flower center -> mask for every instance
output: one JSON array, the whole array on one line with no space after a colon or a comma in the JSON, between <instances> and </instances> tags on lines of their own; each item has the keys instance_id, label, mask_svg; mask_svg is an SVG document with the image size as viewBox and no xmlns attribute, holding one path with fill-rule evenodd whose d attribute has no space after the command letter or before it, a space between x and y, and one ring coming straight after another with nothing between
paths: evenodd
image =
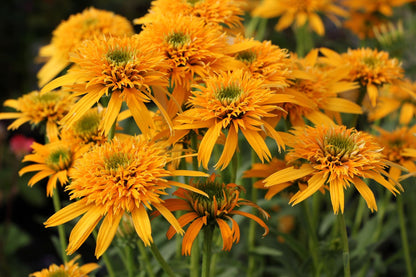
<instances>
[{"instance_id":1,"label":"flower center","mask_svg":"<svg viewBox=\"0 0 416 277\"><path fill-rule=\"evenodd\" d=\"M46 160L46 164L51 168L57 171L67 168L68 168L70 163L72 159L71 155L71 151L69 149L61 147L54 150L50 153Z\"/></svg>"},{"instance_id":2,"label":"flower center","mask_svg":"<svg viewBox=\"0 0 416 277\"><path fill-rule=\"evenodd\" d=\"M202 0L186 0L187 3L193 6L194 5Z\"/></svg>"},{"instance_id":3,"label":"flower center","mask_svg":"<svg viewBox=\"0 0 416 277\"><path fill-rule=\"evenodd\" d=\"M126 153L113 153L112 155L104 159L105 167L107 170L112 171L117 171L120 167L123 168L124 168L130 164L130 160L128 154Z\"/></svg>"},{"instance_id":4,"label":"flower center","mask_svg":"<svg viewBox=\"0 0 416 277\"><path fill-rule=\"evenodd\" d=\"M338 134L334 135L331 135L325 138L324 144L324 148L325 152L333 157L337 157L338 159L349 158L352 152L355 150L356 146L355 142L349 137L346 137L342 135Z\"/></svg>"},{"instance_id":5,"label":"flower center","mask_svg":"<svg viewBox=\"0 0 416 277\"><path fill-rule=\"evenodd\" d=\"M41 94L36 94L33 100L35 101L33 102L45 104L60 102L58 101L61 99L61 95L59 93L53 92L49 92Z\"/></svg>"},{"instance_id":6,"label":"flower center","mask_svg":"<svg viewBox=\"0 0 416 277\"><path fill-rule=\"evenodd\" d=\"M98 24L98 19L96 18L89 18L85 20L84 20L83 24L85 27L89 27L96 24L97 22Z\"/></svg>"},{"instance_id":7,"label":"flower center","mask_svg":"<svg viewBox=\"0 0 416 277\"><path fill-rule=\"evenodd\" d=\"M376 68L378 66L379 62L379 60L377 58L373 57L364 57L363 59L363 63L372 69Z\"/></svg>"},{"instance_id":8,"label":"flower center","mask_svg":"<svg viewBox=\"0 0 416 277\"><path fill-rule=\"evenodd\" d=\"M215 94L216 99L217 99L224 103L230 103L234 102L239 99L243 92L236 84L233 84L226 87L219 89Z\"/></svg>"},{"instance_id":9,"label":"flower center","mask_svg":"<svg viewBox=\"0 0 416 277\"><path fill-rule=\"evenodd\" d=\"M177 48L181 47L186 44L190 42L191 40L190 36L181 32L177 32L170 34L166 39L167 43L171 45L175 48Z\"/></svg>"},{"instance_id":10,"label":"flower center","mask_svg":"<svg viewBox=\"0 0 416 277\"><path fill-rule=\"evenodd\" d=\"M250 64L255 61L257 57L256 55L253 51L247 50L248 51L243 51L237 54L236 59L242 61L242 62Z\"/></svg>"},{"instance_id":11,"label":"flower center","mask_svg":"<svg viewBox=\"0 0 416 277\"><path fill-rule=\"evenodd\" d=\"M101 118L97 111L92 111L87 113L80 119L74 124L73 129L76 134L80 136L87 136L92 134L96 134L98 131L99 126Z\"/></svg>"},{"instance_id":12,"label":"flower center","mask_svg":"<svg viewBox=\"0 0 416 277\"><path fill-rule=\"evenodd\" d=\"M124 65L132 59L132 53L124 49L113 49L106 54L106 57L107 61L116 65Z\"/></svg>"},{"instance_id":13,"label":"flower center","mask_svg":"<svg viewBox=\"0 0 416 277\"><path fill-rule=\"evenodd\" d=\"M58 271L48 274L49 277L70 277L70 275L66 272L67 271L63 269L59 269Z\"/></svg>"}]
</instances>

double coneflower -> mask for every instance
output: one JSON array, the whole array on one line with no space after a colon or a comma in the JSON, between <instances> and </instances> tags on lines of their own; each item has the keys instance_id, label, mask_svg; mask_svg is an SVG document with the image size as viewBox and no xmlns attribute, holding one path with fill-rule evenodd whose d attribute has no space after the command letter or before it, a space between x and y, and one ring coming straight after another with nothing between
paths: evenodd
<instances>
[{"instance_id":1,"label":"double coneflower","mask_svg":"<svg viewBox=\"0 0 416 277\"><path fill-rule=\"evenodd\" d=\"M47 227L60 225L77 217L83 215L71 232L67 250L68 254L74 253L87 238L102 219L98 234L95 255L99 258L110 245L123 215L131 216L135 230L138 235L145 245L149 245L153 242L150 222L147 211L154 208L162 214L174 228L176 232L183 233L180 224L165 205L161 197L167 194L166 190L172 186L181 187L202 194L206 194L188 185L165 179L174 176L207 176L200 172L181 170L165 170L166 164L172 160L163 144L149 142L142 137L130 137L123 140L115 138L111 141L94 148L77 160L71 175L72 182L67 187L72 200L77 200L60 210L48 219L45 223Z\"/></svg>"},{"instance_id":2,"label":"double coneflower","mask_svg":"<svg viewBox=\"0 0 416 277\"><path fill-rule=\"evenodd\" d=\"M192 96L189 101L190 108L178 116L176 129L184 129L189 130L207 128L199 147L198 154L198 159L206 169L214 147L219 137L226 132L226 138L223 151L215 167L225 168L230 162L238 146L238 137L240 131L261 160L269 160L272 156L263 136L267 135L274 139L279 147L284 147L284 143L279 133L264 119L276 116L272 113L279 108L275 105L292 101L293 97L289 95L274 92L268 88L261 79L253 78L250 73L240 70L236 70L232 72L223 72L205 79L205 86L195 85L196 90L192 91Z\"/></svg>"},{"instance_id":3,"label":"double coneflower","mask_svg":"<svg viewBox=\"0 0 416 277\"><path fill-rule=\"evenodd\" d=\"M289 201L294 205L300 203L320 189L329 189L334 213L344 212L344 190L352 184L359 192L365 200L368 206L373 212L377 207L374 195L362 178L372 179L386 188L394 194L398 193L401 186L392 179L385 169L389 164L384 158L381 147L371 135L357 130L335 125L335 126L324 126L297 128L292 131L293 137L289 144L291 148L287 155L287 159L293 166L278 171L265 179L265 187L273 186L303 178L307 178L307 187L294 195Z\"/></svg>"}]
</instances>

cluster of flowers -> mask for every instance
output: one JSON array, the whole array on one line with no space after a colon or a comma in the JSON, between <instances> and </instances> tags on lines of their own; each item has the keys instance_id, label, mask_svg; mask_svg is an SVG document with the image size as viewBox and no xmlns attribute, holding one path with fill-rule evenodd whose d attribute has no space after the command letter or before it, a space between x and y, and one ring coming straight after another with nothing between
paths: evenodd
<instances>
[{"instance_id":1,"label":"cluster of flowers","mask_svg":"<svg viewBox=\"0 0 416 277\"><path fill-rule=\"evenodd\" d=\"M232 215L242 215L254 220L268 232L266 223L256 215L236 209L244 205L255 207L267 218L268 214L255 203L240 197L241 188L237 183L239 141L246 141L261 163L253 164L243 177L265 178L252 185L267 190L266 200L292 185L299 189L289 200L294 206L319 191L329 191L334 213L344 213L344 190L353 185L365 200L371 212L377 210L376 200L365 179L372 179L396 195L403 189L399 182L403 171L415 172L416 144L415 130L410 125L416 110L414 105L415 85L405 78L400 62L385 52L369 48L351 49L342 54L326 48L313 49L301 57L268 41L259 41L243 36L244 0L212 1L154 0L148 14L133 21L142 27L137 34L128 20L110 12L90 8L61 23L54 31L51 43L40 50L39 55L46 62L38 75L40 90L3 103L16 111L0 113L0 119L15 119L8 129L16 129L26 122L45 125L46 142L32 144L33 152L25 156L23 162L32 162L21 169L20 174L36 172L29 182L29 187L48 177L47 196L54 196L58 184L64 185L72 202L58 211L45 222L46 227L61 225L82 215L71 232L67 253L72 254L82 245L100 222L95 254L98 259L109 248L121 221L129 220L146 247L153 243L149 213L154 208L153 216L162 215L171 225L166 237L172 238L175 233L183 234L182 253L189 256L195 238L202 229L219 227L225 251L240 239L239 227ZM347 16L347 11L331 1L310 1L266 0L252 10L252 15L266 18L280 16L276 29L282 30L292 25L303 27L307 21L317 34L324 35L324 25L317 12L323 12L336 22L339 16ZM399 110L401 129L391 132L380 129L377 137L357 128L359 115L365 113L371 121L379 120ZM377 8L360 10L362 1L345 1L362 13L374 14ZM126 122L134 122L140 132L134 135L122 131ZM377 10L387 15L391 6L409 1L393 1ZM231 180L227 183L220 177L223 171L231 171ZM96 267L92 265L79 268L85 275ZM179 181L184 175L196 179L187 184ZM177 219L172 212L187 211ZM170 197L167 191L172 187L177 189ZM48 270L66 270L56 266ZM348 126L344 126L345 118L350 119ZM40 272L32 276L48 276ZM72 268L74 259L66 267Z\"/></svg>"}]
</instances>

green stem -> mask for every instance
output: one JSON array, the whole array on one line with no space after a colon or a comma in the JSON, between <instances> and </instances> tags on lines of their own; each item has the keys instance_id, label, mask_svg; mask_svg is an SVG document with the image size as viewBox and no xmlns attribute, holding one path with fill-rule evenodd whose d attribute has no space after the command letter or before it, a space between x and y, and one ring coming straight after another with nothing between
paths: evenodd
<instances>
[{"instance_id":1,"label":"green stem","mask_svg":"<svg viewBox=\"0 0 416 277\"><path fill-rule=\"evenodd\" d=\"M127 244L124 248L125 253L126 257L126 261L127 267L128 277L133 277L134 275L134 263L132 250Z\"/></svg>"},{"instance_id":2,"label":"green stem","mask_svg":"<svg viewBox=\"0 0 416 277\"><path fill-rule=\"evenodd\" d=\"M66 246L67 248L66 242L64 226L62 225L58 225L58 231L60 244L62 259L65 265L68 261L68 257L66 254ZM55 211L56 212L60 210L61 209L61 205L59 196L59 192L55 187L53 194L52 199L53 197L53 203Z\"/></svg>"},{"instance_id":3,"label":"green stem","mask_svg":"<svg viewBox=\"0 0 416 277\"><path fill-rule=\"evenodd\" d=\"M157 247L153 242L150 247L151 251L152 251L153 255L157 260L162 268L168 276L172 277L176 276L175 275L172 269L163 257Z\"/></svg>"},{"instance_id":4,"label":"green stem","mask_svg":"<svg viewBox=\"0 0 416 277\"><path fill-rule=\"evenodd\" d=\"M211 262L212 249L213 233L214 230L213 226L209 225L203 229L204 235L203 251L202 272L201 276L204 277L208 277L210 276Z\"/></svg>"},{"instance_id":5,"label":"green stem","mask_svg":"<svg viewBox=\"0 0 416 277\"><path fill-rule=\"evenodd\" d=\"M198 237L196 237L191 250L190 267L190 277L196 277L200 276L200 254L201 256L199 242Z\"/></svg>"},{"instance_id":6,"label":"green stem","mask_svg":"<svg viewBox=\"0 0 416 277\"><path fill-rule=\"evenodd\" d=\"M404 209L403 198L400 194L397 198L397 209L399 218L400 226L401 236L403 251L404 256L406 265L407 272L407 276L409 277L413 277L413 273L410 254L408 239L406 226L405 222Z\"/></svg>"},{"instance_id":7,"label":"green stem","mask_svg":"<svg viewBox=\"0 0 416 277\"><path fill-rule=\"evenodd\" d=\"M147 272L149 277L155 277L155 275L153 272L152 267L150 263L150 261L148 257L146 249L141 240L140 241L139 239L137 244L141 255L141 257L144 263L144 267Z\"/></svg>"},{"instance_id":8,"label":"green stem","mask_svg":"<svg viewBox=\"0 0 416 277\"><path fill-rule=\"evenodd\" d=\"M246 25L245 37L249 38L253 37L258 24L259 24L260 18L258 17L252 17L247 26Z\"/></svg>"},{"instance_id":9,"label":"green stem","mask_svg":"<svg viewBox=\"0 0 416 277\"><path fill-rule=\"evenodd\" d=\"M232 166L230 167L231 173L230 183L236 183L237 178L238 162L238 157L237 153L235 153L232 158L232 162L231 160Z\"/></svg>"},{"instance_id":10,"label":"green stem","mask_svg":"<svg viewBox=\"0 0 416 277\"><path fill-rule=\"evenodd\" d=\"M357 99L356 102L357 105L361 106L365 96L367 92L367 91L366 87L361 85L359 90L359 94ZM358 120L359 116L359 114L354 114L351 120L350 127L353 128L357 127Z\"/></svg>"},{"instance_id":11,"label":"green stem","mask_svg":"<svg viewBox=\"0 0 416 277\"><path fill-rule=\"evenodd\" d=\"M247 276L254 276L254 273L256 269L256 257L253 253L255 248L255 240L256 228L256 224L254 220L251 220L249 224L248 239L248 254L249 252L248 265ZM256 178L252 178L251 191L251 200L253 203L257 203L258 193L257 189L254 187L254 183L258 180ZM252 165L256 163L257 159L256 153L253 149L251 152Z\"/></svg>"},{"instance_id":12,"label":"green stem","mask_svg":"<svg viewBox=\"0 0 416 277\"><path fill-rule=\"evenodd\" d=\"M364 198L360 197L358 201L359 201L356 213L352 230L352 235L354 236L357 234L360 227L361 223L362 222L365 208L365 202Z\"/></svg>"},{"instance_id":13,"label":"green stem","mask_svg":"<svg viewBox=\"0 0 416 277\"><path fill-rule=\"evenodd\" d=\"M296 41L296 52L297 54L300 58L305 56L309 51L313 49L314 45L312 34L308 29L308 25L304 23L304 25L300 27L296 27L294 30Z\"/></svg>"},{"instance_id":14,"label":"green stem","mask_svg":"<svg viewBox=\"0 0 416 277\"><path fill-rule=\"evenodd\" d=\"M314 222L313 223L313 218L310 211L310 207L308 207L308 201L303 201L302 205L304 213L306 217L307 224L307 228L309 235L309 245L312 258L314 266L315 274L315 276L320 276L319 271L320 273L319 255L320 257L319 250L319 245Z\"/></svg>"},{"instance_id":15,"label":"green stem","mask_svg":"<svg viewBox=\"0 0 416 277\"><path fill-rule=\"evenodd\" d=\"M341 240L343 245L343 255L344 275L345 277L349 277L351 276L350 263L350 257L348 240L348 236L345 221L344 214L339 212L338 216L338 220L340 229Z\"/></svg>"},{"instance_id":16,"label":"green stem","mask_svg":"<svg viewBox=\"0 0 416 277\"><path fill-rule=\"evenodd\" d=\"M257 30L257 34L255 35L255 39L259 41L263 41L265 35L268 19L264 18L261 18L258 29Z\"/></svg>"}]
</instances>

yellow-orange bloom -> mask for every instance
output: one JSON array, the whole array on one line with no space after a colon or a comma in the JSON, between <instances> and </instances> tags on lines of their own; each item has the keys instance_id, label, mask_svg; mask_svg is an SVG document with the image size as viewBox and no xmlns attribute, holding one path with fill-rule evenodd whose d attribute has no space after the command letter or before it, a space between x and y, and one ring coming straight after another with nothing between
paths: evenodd
<instances>
[{"instance_id":1,"label":"yellow-orange bloom","mask_svg":"<svg viewBox=\"0 0 416 277\"><path fill-rule=\"evenodd\" d=\"M143 31L139 34L140 40L150 45L159 50L164 56L165 62L168 67L168 72L171 82L172 96L167 105L169 114L172 118L186 101L190 95L190 87L196 78L205 78L216 72L236 67L240 64L227 54L231 53L240 49L245 50L240 45L252 45L252 43L241 43L236 46L228 44L226 35L221 30L214 26L210 25L206 25L202 19L192 16L177 15L173 16L162 16L156 22L147 25L143 27ZM164 102L168 102L167 98Z\"/></svg>"},{"instance_id":2,"label":"yellow-orange bloom","mask_svg":"<svg viewBox=\"0 0 416 277\"><path fill-rule=\"evenodd\" d=\"M346 0L342 2L345 6L354 11L362 11L366 13L372 13L374 14L379 13L385 16L389 17L393 15L393 8L396 7L401 6L405 4L410 2L414 2L414 0L368 0L364 1L360 0Z\"/></svg>"},{"instance_id":3,"label":"yellow-orange bloom","mask_svg":"<svg viewBox=\"0 0 416 277\"><path fill-rule=\"evenodd\" d=\"M19 171L19 176L29 172L38 172L29 180L28 185L32 186L41 180L48 177L47 187L46 185L47 196L52 196L58 180L62 186L68 183L68 176L73 169L73 165L76 160L82 156L87 149L78 145L69 142L67 141L57 140L44 145L34 142L32 145L33 153L25 156L22 162L32 162L35 164L31 164L24 167Z\"/></svg>"},{"instance_id":4,"label":"yellow-orange bloom","mask_svg":"<svg viewBox=\"0 0 416 277\"><path fill-rule=\"evenodd\" d=\"M55 264L50 265L49 268L40 270L42 271L35 272L30 274L29 277L62 277L66 276L75 277L88 277L88 274L98 268L100 266L96 263L90 263L80 266L75 261L81 257L78 255L66 264L59 266Z\"/></svg>"},{"instance_id":5,"label":"yellow-orange bloom","mask_svg":"<svg viewBox=\"0 0 416 277\"><path fill-rule=\"evenodd\" d=\"M159 106L158 101L152 95L151 86L164 86L168 84L165 74L166 68L162 54L154 49L151 45L143 43L137 36L120 38L112 37L101 37L85 41L80 47L76 49L71 57L74 66L69 69L67 74L53 80L43 88L42 92L50 91L60 86L71 86L71 90L82 98L75 104L66 117L62 120L62 124L69 126L79 119L95 104L104 96L111 96L101 125L106 135L119 115L123 102L125 101L135 121L142 133L147 134L153 125L150 114L145 103L152 101Z\"/></svg>"},{"instance_id":6,"label":"yellow-orange bloom","mask_svg":"<svg viewBox=\"0 0 416 277\"><path fill-rule=\"evenodd\" d=\"M10 99L5 101L4 105L12 108L16 110L16 112L12 112L0 113L0 120L7 119L16 119L13 123L8 126L8 129L16 129L26 122L36 125L42 123L46 123L46 135L50 141L57 139L59 133L57 124L69 111L75 103L75 99L70 94L70 93L59 90L59 91L44 93L46 94L41 94L37 91L33 91L20 97L17 99Z\"/></svg>"},{"instance_id":7,"label":"yellow-orange bloom","mask_svg":"<svg viewBox=\"0 0 416 277\"><path fill-rule=\"evenodd\" d=\"M220 183L215 180L214 174L205 182L197 182L192 185L196 188L207 193L209 198L203 196L183 189L178 189L174 194L181 199L167 199L165 205L171 211L187 211L178 220L181 227L190 224L183 238L182 245L182 255L190 255L193 243L202 228L210 228L213 226L218 226L220 230L223 241L223 250L230 251L232 247L233 243L238 243L240 238L240 229L238 223L231 217L234 215L239 215L247 217L254 220L266 230L263 236L267 234L269 230L267 226L261 219L256 216L246 212L237 210L236 207L247 206L251 206L259 210L266 219L269 217L268 213L254 203L246 199L240 198L241 187L232 183L228 184ZM176 232L171 226L167 233L168 239L171 239ZM232 227L228 225L227 221L231 221Z\"/></svg>"},{"instance_id":8,"label":"yellow-orange bloom","mask_svg":"<svg viewBox=\"0 0 416 277\"><path fill-rule=\"evenodd\" d=\"M292 131L293 137L288 144L291 148L286 158L293 166L278 171L265 179L265 188L306 177L308 178L308 186L294 195L289 201L294 205L300 203L320 189L328 185L334 213L344 212L344 189L353 184L365 200L371 211L378 210L374 195L362 178L372 179L386 188L394 194L399 193L397 188L402 189L384 169L388 164L381 152L382 148L371 135L353 129L348 129L344 126L333 125L331 126L324 126L297 128Z\"/></svg>"},{"instance_id":9,"label":"yellow-orange bloom","mask_svg":"<svg viewBox=\"0 0 416 277\"><path fill-rule=\"evenodd\" d=\"M227 132L227 136L222 154L215 166L225 168L231 160L237 148L239 131L241 131L245 138L261 160L269 160L272 156L262 136L267 135L273 138L279 147L284 147L284 143L277 131L263 119L275 116L272 112L278 109L277 104L291 101L294 97L284 94L278 94L269 89L261 79L252 78L251 73L240 70L236 70L232 72L222 72L217 76L211 76L205 80L205 86L199 85L193 85L196 89L189 101L191 108L178 115L176 129L187 130L207 128L198 150L198 160L206 169L213 149L218 139L225 130Z\"/></svg>"},{"instance_id":10,"label":"yellow-orange bloom","mask_svg":"<svg viewBox=\"0 0 416 277\"><path fill-rule=\"evenodd\" d=\"M267 18L281 17L280 18L275 28L279 31L286 29L293 24L297 27L301 27L307 24L311 27L311 29L321 36L326 32L322 20L318 14L323 14L327 16L336 23L338 23L336 16L341 16L345 17L349 14L332 0L264 0L259 6L252 11L252 15Z\"/></svg>"},{"instance_id":11,"label":"yellow-orange bloom","mask_svg":"<svg viewBox=\"0 0 416 277\"><path fill-rule=\"evenodd\" d=\"M330 65L337 67L342 66L349 66L347 79L346 80L359 82L363 88L365 88L372 106L375 106L378 99L378 92L379 88L386 84L393 84L398 83L403 76L403 70L400 63L397 59L389 57L389 53L384 51L379 51L375 49L368 48L350 49L345 53L339 54L327 48L321 48L321 52L326 56L325 62Z\"/></svg>"},{"instance_id":12,"label":"yellow-orange bloom","mask_svg":"<svg viewBox=\"0 0 416 277\"><path fill-rule=\"evenodd\" d=\"M405 168L409 173L416 173L415 157L409 156L408 154L411 149L416 150L416 125L411 128L405 127L399 128L391 132L378 128L376 129L380 134L377 138L379 143L383 148L383 154L387 157L385 158L393 163L398 164ZM391 166L389 170L389 174L394 180L398 180L402 172L402 168L395 166Z\"/></svg>"},{"instance_id":13,"label":"yellow-orange bloom","mask_svg":"<svg viewBox=\"0 0 416 277\"><path fill-rule=\"evenodd\" d=\"M242 27L243 6L245 1L241 0L224 0L220 1L214 0L154 0L151 4L152 6L148 12L144 17L135 19L133 22L136 24L141 24L156 23L161 17L176 18L181 15L197 17L201 18L206 24L219 26L224 25L230 28L235 27Z\"/></svg>"},{"instance_id":14,"label":"yellow-orange bloom","mask_svg":"<svg viewBox=\"0 0 416 277\"><path fill-rule=\"evenodd\" d=\"M341 67L335 68L323 65L318 58L318 49L314 49L307 54L305 58L300 59L295 56L293 57L294 67L294 75L296 78L293 83L289 88L285 89L285 93L293 95L298 103L285 103L280 106L288 113L280 113L284 118L288 117L292 125L297 126L304 125L306 119L315 124L333 124L332 118L340 119L339 113L346 113L359 114L363 112L360 106L344 98L338 97L338 94L359 87L356 83L345 80L348 76L348 67Z\"/></svg>"},{"instance_id":15,"label":"yellow-orange bloom","mask_svg":"<svg viewBox=\"0 0 416 277\"><path fill-rule=\"evenodd\" d=\"M71 254L75 252L87 238L102 219L97 238L95 254L97 258L103 254L112 242L121 218L125 215L131 216L136 233L147 247L153 242L150 221L146 210L155 208L164 216L177 232L183 233L182 228L171 212L167 209L161 196L167 194L166 189L175 186L206 194L188 185L165 179L174 176L207 176L201 172L182 170L169 170L164 168L171 159L170 154L162 144L149 142L142 137L129 137L122 140L116 137L111 141L94 148L77 160L72 173L70 177L72 181L67 187L70 192L70 198L75 201L52 215L45 223L46 227L50 227L60 225L77 217L83 215L73 229L70 235L67 253Z\"/></svg>"},{"instance_id":16,"label":"yellow-orange bloom","mask_svg":"<svg viewBox=\"0 0 416 277\"><path fill-rule=\"evenodd\" d=\"M85 40L104 35L116 37L123 36L131 36L134 32L131 23L125 18L108 11L100 10L93 8L88 8L82 12L71 16L60 24L53 32L51 43L41 48L39 54L40 60L46 60L46 64L41 69L38 74L39 82L39 86L41 87L58 75L62 71L71 64L70 57L70 53L80 44Z\"/></svg>"},{"instance_id":17,"label":"yellow-orange bloom","mask_svg":"<svg viewBox=\"0 0 416 277\"><path fill-rule=\"evenodd\" d=\"M368 116L369 120L374 121L383 118L387 116L392 117L392 113L399 112L399 123L403 125L408 125L414 118L416 114L416 107L414 99L416 98L416 83L406 78L404 81L394 85L386 86L381 90L381 94L375 108L369 110L369 114Z\"/></svg>"}]
</instances>

